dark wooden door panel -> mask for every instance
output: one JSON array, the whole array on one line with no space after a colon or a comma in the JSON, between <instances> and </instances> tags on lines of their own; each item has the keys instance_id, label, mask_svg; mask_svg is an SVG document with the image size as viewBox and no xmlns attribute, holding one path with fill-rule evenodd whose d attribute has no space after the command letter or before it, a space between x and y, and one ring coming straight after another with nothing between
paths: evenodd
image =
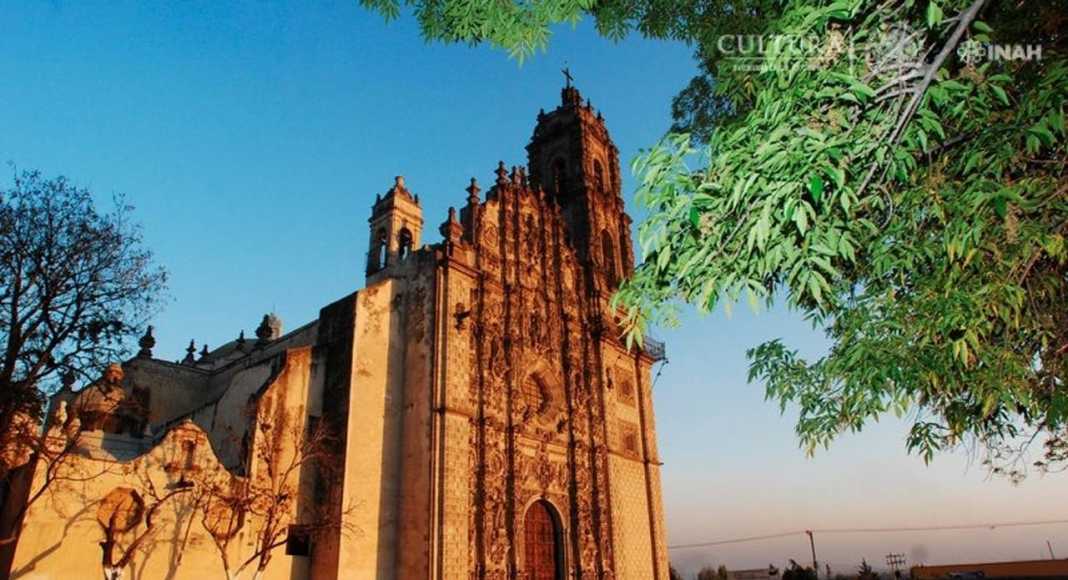
<instances>
[{"instance_id":1,"label":"dark wooden door panel","mask_svg":"<svg viewBox=\"0 0 1068 580\"><path fill-rule=\"evenodd\" d=\"M558 534L552 516L544 502L540 501L531 505L526 515L525 522L525 538L526 568L529 580L559 580L558 572L560 555L557 538Z\"/></svg>"}]
</instances>

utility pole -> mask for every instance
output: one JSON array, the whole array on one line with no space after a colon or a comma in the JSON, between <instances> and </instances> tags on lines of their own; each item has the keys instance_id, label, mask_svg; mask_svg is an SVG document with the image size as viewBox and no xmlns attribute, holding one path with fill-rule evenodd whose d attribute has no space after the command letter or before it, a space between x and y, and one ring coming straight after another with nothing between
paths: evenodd
<instances>
[{"instance_id":1,"label":"utility pole","mask_svg":"<svg viewBox=\"0 0 1068 580\"><path fill-rule=\"evenodd\" d=\"M901 576L901 569L903 569L906 563L906 559L903 553L891 553L886 556L886 560L896 578Z\"/></svg>"},{"instance_id":2,"label":"utility pole","mask_svg":"<svg viewBox=\"0 0 1068 580\"><path fill-rule=\"evenodd\" d=\"M819 572L818 564L814 544L814 536L812 530L806 530L805 533L807 534L810 541L811 555L812 553L813 570L815 577L818 580Z\"/></svg>"}]
</instances>

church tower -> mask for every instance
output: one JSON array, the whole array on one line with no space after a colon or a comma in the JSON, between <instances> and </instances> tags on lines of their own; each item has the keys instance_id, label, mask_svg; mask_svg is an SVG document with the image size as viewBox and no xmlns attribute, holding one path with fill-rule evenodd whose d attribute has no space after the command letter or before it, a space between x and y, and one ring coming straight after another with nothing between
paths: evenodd
<instances>
[{"instance_id":1,"label":"church tower","mask_svg":"<svg viewBox=\"0 0 1068 580\"><path fill-rule=\"evenodd\" d=\"M571 241L586 269L586 280L591 291L606 299L618 287L620 280L632 272L634 265L630 231L631 219L626 215L622 196L618 150L610 138L601 114L595 111L588 100L584 103L578 90L570 84L570 77L567 84L561 91L561 104L552 112L541 112L527 151L532 182L550 194L561 207Z\"/></svg>"},{"instance_id":2,"label":"church tower","mask_svg":"<svg viewBox=\"0 0 1068 580\"><path fill-rule=\"evenodd\" d=\"M413 194L406 188L403 176L397 176L393 187L389 189L385 196L377 196L369 219L370 240L366 271L368 285L395 270L392 267L406 260L419 245L423 221L421 208L418 196Z\"/></svg>"}]
</instances>

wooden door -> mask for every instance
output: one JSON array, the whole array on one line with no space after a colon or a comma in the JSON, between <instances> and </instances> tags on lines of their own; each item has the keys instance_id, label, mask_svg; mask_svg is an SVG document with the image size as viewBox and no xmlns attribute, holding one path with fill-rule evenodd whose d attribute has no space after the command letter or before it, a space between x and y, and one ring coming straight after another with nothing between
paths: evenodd
<instances>
[{"instance_id":1,"label":"wooden door","mask_svg":"<svg viewBox=\"0 0 1068 580\"><path fill-rule=\"evenodd\" d=\"M527 512L525 519L525 556L526 568L528 580L561 580L560 571L561 556L557 528L548 506L544 501L538 501L531 505Z\"/></svg>"}]
</instances>

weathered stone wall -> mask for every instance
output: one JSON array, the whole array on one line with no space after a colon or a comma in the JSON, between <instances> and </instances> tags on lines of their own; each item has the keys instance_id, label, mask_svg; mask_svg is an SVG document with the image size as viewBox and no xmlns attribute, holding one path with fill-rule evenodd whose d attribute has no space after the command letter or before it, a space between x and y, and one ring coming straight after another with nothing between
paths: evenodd
<instances>
[{"instance_id":1,"label":"weathered stone wall","mask_svg":"<svg viewBox=\"0 0 1068 580\"><path fill-rule=\"evenodd\" d=\"M159 360L135 358L124 365L128 382L140 386L146 386L150 391L148 420L150 425L159 426L185 414L208 401L211 394L209 386L210 374L203 370Z\"/></svg>"},{"instance_id":2,"label":"weathered stone wall","mask_svg":"<svg viewBox=\"0 0 1068 580\"><path fill-rule=\"evenodd\" d=\"M398 530L397 503L400 468L400 444L404 354L402 316L393 306L402 285L388 278L351 296L354 330L351 355L339 358L338 363L352 361L348 373L342 368L335 369L342 384L327 386L327 398L345 414L344 488L340 504L353 531L340 537L337 569L339 578L394 578ZM336 388L345 388L345 377L349 377L346 393L339 398Z\"/></svg>"},{"instance_id":3,"label":"weathered stone wall","mask_svg":"<svg viewBox=\"0 0 1068 580\"><path fill-rule=\"evenodd\" d=\"M203 515L195 501L196 490L180 483L216 469L226 469L214 449L215 439L198 424L187 420L173 424L157 439L142 439L93 431L82 432L77 452L56 463L54 480L27 511L11 567L11 578L53 579L102 577L100 542L104 537L100 511L107 497L119 490L129 490L141 498L146 511L160 498L171 496L159 504L154 531L142 542L123 577L132 578L198 579L223 575L220 557L203 523ZM271 379L235 383L246 404L265 405L274 410L275 429L298 434L306 430L305 420L318 398L312 393L310 348L296 348L276 356ZM295 580L309 577L309 558L288 555L280 548L275 550L263 580ZM251 538L259 523L254 519L247 520L230 546L231 562L239 562L248 557ZM294 456L297 437L288 436L282 440L276 460L285 463ZM294 503L291 522L298 524L312 497L307 493ZM42 489L49 471L42 462L35 471L31 493ZM145 531L145 516L136 527L118 537L127 544ZM246 472L255 478L266 468L257 464L251 453ZM311 477L306 468L293 474L295 485ZM122 451L131 449L145 450L134 457ZM256 423L243 411L248 429ZM58 442L61 433L53 428L50 436Z\"/></svg>"},{"instance_id":4,"label":"weathered stone wall","mask_svg":"<svg viewBox=\"0 0 1068 580\"><path fill-rule=\"evenodd\" d=\"M468 578L473 562L471 519L473 474L472 448L473 418L476 413L473 395L476 373L470 316L478 278L474 270L452 263L449 267L433 268L433 298L425 301L426 312L418 313L425 322L426 338L421 341L423 322L410 338L429 363L428 381L433 425L431 440L435 450L432 466L435 479L431 486L433 524L427 531L439 529L441 533L431 535L431 563L430 578Z\"/></svg>"}]
</instances>

